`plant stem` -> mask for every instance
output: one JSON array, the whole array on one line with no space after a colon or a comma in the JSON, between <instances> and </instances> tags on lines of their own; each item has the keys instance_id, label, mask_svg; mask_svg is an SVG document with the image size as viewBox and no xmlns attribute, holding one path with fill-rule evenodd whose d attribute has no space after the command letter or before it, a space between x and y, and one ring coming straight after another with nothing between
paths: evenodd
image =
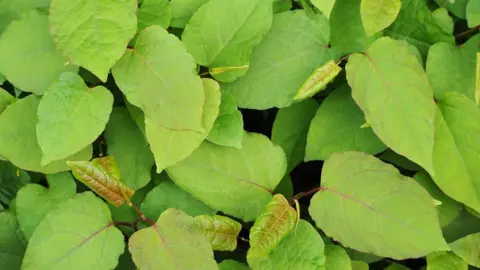
<instances>
[{"instance_id":1,"label":"plant stem","mask_svg":"<svg viewBox=\"0 0 480 270\"><path fill-rule=\"evenodd\" d=\"M470 34L478 30L480 30L480 25L477 26L460 33L456 34L455 37L457 39Z\"/></svg>"},{"instance_id":2,"label":"plant stem","mask_svg":"<svg viewBox=\"0 0 480 270\"><path fill-rule=\"evenodd\" d=\"M317 187L315 188L310 190L306 192L301 192L293 196L291 201L292 203L296 200L300 200L300 199L310 195L319 191L323 189L323 187Z\"/></svg>"},{"instance_id":3,"label":"plant stem","mask_svg":"<svg viewBox=\"0 0 480 270\"><path fill-rule=\"evenodd\" d=\"M152 220L145 216L144 214L137 205L132 202L131 201L131 205L136 211L140 216L141 220L145 221L151 225L152 226L156 226L156 223Z\"/></svg>"},{"instance_id":4,"label":"plant stem","mask_svg":"<svg viewBox=\"0 0 480 270\"><path fill-rule=\"evenodd\" d=\"M114 222L114 225L123 226L133 228L133 224L128 222L120 222L116 221L118 222Z\"/></svg>"}]
</instances>

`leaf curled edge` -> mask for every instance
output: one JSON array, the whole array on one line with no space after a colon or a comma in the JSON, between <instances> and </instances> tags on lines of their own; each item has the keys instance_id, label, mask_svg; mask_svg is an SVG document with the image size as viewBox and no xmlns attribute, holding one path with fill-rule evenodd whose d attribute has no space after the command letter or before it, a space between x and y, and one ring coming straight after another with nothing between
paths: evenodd
<instances>
[{"instance_id":1,"label":"leaf curled edge","mask_svg":"<svg viewBox=\"0 0 480 270\"><path fill-rule=\"evenodd\" d=\"M336 62L331 60L325 64L318 68L311 74L300 88L294 98L295 101L303 100L313 96L317 93L326 88L326 87L342 70L342 68L338 66Z\"/></svg>"}]
</instances>

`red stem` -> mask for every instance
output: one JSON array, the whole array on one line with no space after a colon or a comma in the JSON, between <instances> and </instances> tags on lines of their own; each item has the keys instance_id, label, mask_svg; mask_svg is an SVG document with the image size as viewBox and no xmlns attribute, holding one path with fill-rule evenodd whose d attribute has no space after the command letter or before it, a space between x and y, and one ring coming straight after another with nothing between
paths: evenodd
<instances>
[{"instance_id":1,"label":"red stem","mask_svg":"<svg viewBox=\"0 0 480 270\"><path fill-rule=\"evenodd\" d=\"M296 200L300 200L300 199L310 195L324 189L323 187L317 187L315 188L310 190L306 192L301 192L293 196L291 202L292 203Z\"/></svg>"},{"instance_id":2,"label":"red stem","mask_svg":"<svg viewBox=\"0 0 480 270\"><path fill-rule=\"evenodd\" d=\"M456 37L457 39L469 34L476 31L476 30L480 30L480 25L477 26L455 35L455 39Z\"/></svg>"},{"instance_id":3,"label":"red stem","mask_svg":"<svg viewBox=\"0 0 480 270\"><path fill-rule=\"evenodd\" d=\"M118 226L116 225L120 226L124 226L128 227L133 228L133 224L128 222L120 222L118 221L113 223L115 224L113 225Z\"/></svg>"},{"instance_id":4,"label":"red stem","mask_svg":"<svg viewBox=\"0 0 480 270\"><path fill-rule=\"evenodd\" d=\"M156 225L156 223L152 220L145 216L143 212L141 211L139 207L132 202L131 201L131 205L136 211L140 216L141 218L141 220L145 221L151 225L151 226L155 227Z\"/></svg>"}]
</instances>

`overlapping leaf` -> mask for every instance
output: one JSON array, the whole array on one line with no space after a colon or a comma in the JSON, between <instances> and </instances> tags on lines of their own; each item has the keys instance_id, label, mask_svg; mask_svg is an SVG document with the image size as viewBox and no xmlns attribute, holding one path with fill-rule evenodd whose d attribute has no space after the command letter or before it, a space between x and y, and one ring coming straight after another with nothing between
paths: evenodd
<instances>
[{"instance_id":1,"label":"overlapping leaf","mask_svg":"<svg viewBox=\"0 0 480 270\"><path fill-rule=\"evenodd\" d=\"M143 0L143 1L138 9L138 30L140 31L149 26L154 25L158 25L166 29L169 25L172 17L172 13L169 0Z\"/></svg>"},{"instance_id":2,"label":"overlapping leaf","mask_svg":"<svg viewBox=\"0 0 480 270\"><path fill-rule=\"evenodd\" d=\"M172 13L172 17L171 26L178 28L184 28L190 19L193 14L204 4L210 0L171 0L170 3Z\"/></svg>"},{"instance_id":3,"label":"overlapping leaf","mask_svg":"<svg viewBox=\"0 0 480 270\"><path fill-rule=\"evenodd\" d=\"M472 28L480 26L480 1L470 0L466 6L466 17L468 24L468 26Z\"/></svg>"},{"instance_id":4,"label":"overlapping leaf","mask_svg":"<svg viewBox=\"0 0 480 270\"><path fill-rule=\"evenodd\" d=\"M450 246L453 252L454 253L461 258L470 265L476 267L480 267L480 233L474 233L476 234L471 234L464 237L450 244Z\"/></svg>"},{"instance_id":5,"label":"overlapping leaf","mask_svg":"<svg viewBox=\"0 0 480 270\"><path fill-rule=\"evenodd\" d=\"M336 1L337 0L311 0L311 3L318 9L319 9L326 18L329 19L330 17L331 12Z\"/></svg>"},{"instance_id":6,"label":"overlapping leaf","mask_svg":"<svg viewBox=\"0 0 480 270\"><path fill-rule=\"evenodd\" d=\"M10 163L6 161L0 161L0 211L10 203L16 196L21 187L29 183L31 179L27 172L19 169Z\"/></svg>"},{"instance_id":7,"label":"overlapping leaf","mask_svg":"<svg viewBox=\"0 0 480 270\"><path fill-rule=\"evenodd\" d=\"M462 259L451 252L435 252L430 254L426 257L427 263L427 270L468 270L468 265Z\"/></svg>"},{"instance_id":8,"label":"overlapping leaf","mask_svg":"<svg viewBox=\"0 0 480 270\"><path fill-rule=\"evenodd\" d=\"M401 0L361 0L360 11L362 20L365 30L366 34L369 36L378 32L386 28L392 24L396 18L400 11L401 5Z\"/></svg>"},{"instance_id":9,"label":"overlapping leaf","mask_svg":"<svg viewBox=\"0 0 480 270\"><path fill-rule=\"evenodd\" d=\"M0 260L2 264L2 268L7 269L20 269L21 267L22 261L26 247L26 242L21 232L15 216L9 212L0 212Z\"/></svg>"},{"instance_id":10,"label":"overlapping leaf","mask_svg":"<svg viewBox=\"0 0 480 270\"><path fill-rule=\"evenodd\" d=\"M8 105L12 104L15 100L16 99L5 90L0 87L0 114L5 110Z\"/></svg>"},{"instance_id":11,"label":"overlapping leaf","mask_svg":"<svg viewBox=\"0 0 480 270\"><path fill-rule=\"evenodd\" d=\"M444 32L449 33L453 33L454 29L454 23L453 19L445 8L438 8L432 12L432 15L436 21L438 25L442 28Z\"/></svg>"},{"instance_id":12,"label":"overlapping leaf","mask_svg":"<svg viewBox=\"0 0 480 270\"><path fill-rule=\"evenodd\" d=\"M230 93L223 91L221 94L221 102L218 116L214 123L212 128L206 139L216 144L224 146L228 146L240 148L242 143L243 135L243 117L240 111L238 110L235 99Z\"/></svg>"},{"instance_id":13,"label":"overlapping leaf","mask_svg":"<svg viewBox=\"0 0 480 270\"><path fill-rule=\"evenodd\" d=\"M325 269L351 270L352 270L351 261L349 256L345 250L340 246L331 244L326 244L325 247L325 254L326 260Z\"/></svg>"},{"instance_id":14,"label":"overlapping leaf","mask_svg":"<svg viewBox=\"0 0 480 270\"><path fill-rule=\"evenodd\" d=\"M236 221L227 217L223 216L216 215L214 216L202 215L194 218L194 222L198 225L199 228L202 233L212 245L213 250L224 251L232 251L236 249L237 245L237 239L239 235L242 225Z\"/></svg>"}]
</instances>

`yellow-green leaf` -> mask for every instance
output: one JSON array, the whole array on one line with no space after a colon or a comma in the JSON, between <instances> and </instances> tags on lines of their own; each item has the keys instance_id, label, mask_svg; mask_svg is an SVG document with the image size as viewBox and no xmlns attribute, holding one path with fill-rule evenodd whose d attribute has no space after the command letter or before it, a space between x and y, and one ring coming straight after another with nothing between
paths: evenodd
<instances>
[{"instance_id":1,"label":"yellow-green leaf","mask_svg":"<svg viewBox=\"0 0 480 270\"><path fill-rule=\"evenodd\" d=\"M374 34L386 28L392 24L398 15L400 11L401 7L401 0L361 0L360 11L363 24L366 32L369 36Z\"/></svg>"},{"instance_id":2,"label":"yellow-green leaf","mask_svg":"<svg viewBox=\"0 0 480 270\"><path fill-rule=\"evenodd\" d=\"M242 227L242 225L236 221L227 217L218 215L212 216L206 215L202 215L194 218L195 223L198 225L201 232L207 239L211 243L213 250L224 251L232 251L236 249L237 245L237 239Z\"/></svg>"},{"instance_id":3,"label":"yellow-green leaf","mask_svg":"<svg viewBox=\"0 0 480 270\"><path fill-rule=\"evenodd\" d=\"M325 64L316 69L307 79L303 85L302 85L293 99L297 101L306 99L313 96L320 91L324 90L329 83L341 72L342 68L338 66L336 62L331 60Z\"/></svg>"},{"instance_id":4,"label":"yellow-green leaf","mask_svg":"<svg viewBox=\"0 0 480 270\"><path fill-rule=\"evenodd\" d=\"M461 258L470 265L476 267L480 267L480 233L474 233L476 234L471 234L459 239L454 242L449 245L454 253Z\"/></svg>"},{"instance_id":5,"label":"yellow-green leaf","mask_svg":"<svg viewBox=\"0 0 480 270\"><path fill-rule=\"evenodd\" d=\"M476 65L476 87L475 96L476 104L479 105L480 101L480 52L477 52L476 57L477 60Z\"/></svg>"}]
</instances>

